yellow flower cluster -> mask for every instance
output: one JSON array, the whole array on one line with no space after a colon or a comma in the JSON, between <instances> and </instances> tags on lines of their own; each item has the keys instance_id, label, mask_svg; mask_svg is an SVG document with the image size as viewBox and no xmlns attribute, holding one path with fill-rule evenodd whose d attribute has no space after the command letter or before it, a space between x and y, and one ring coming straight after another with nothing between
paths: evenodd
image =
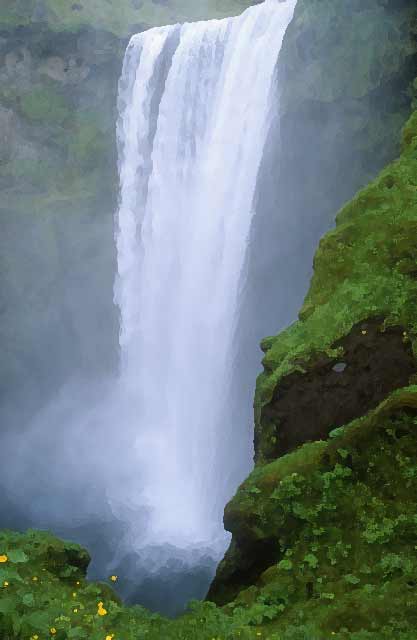
<instances>
[{"instance_id":1,"label":"yellow flower cluster","mask_svg":"<svg viewBox=\"0 0 417 640\"><path fill-rule=\"evenodd\" d=\"M0 563L6 563L8 560L8 556L5 554L1 555L0 556Z\"/></svg>"},{"instance_id":2,"label":"yellow flower cluster","mask_svg":"<svg viewBox=\"0 0 417 640\"><path fill-rule=\"evenodd\" d=\"M98 610L97 614L100 616L104 616L107 615L107 610L104 608L103 603L104 602L99 602L98 605Z\"/></svg>"}]
</instances>

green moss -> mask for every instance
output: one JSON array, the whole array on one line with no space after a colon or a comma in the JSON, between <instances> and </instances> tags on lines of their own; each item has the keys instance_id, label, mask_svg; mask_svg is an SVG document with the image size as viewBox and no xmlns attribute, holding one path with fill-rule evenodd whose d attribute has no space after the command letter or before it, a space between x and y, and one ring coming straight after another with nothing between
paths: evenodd
<instances>
[{"instance_id":1,"label":"green moss","mask_svg":"<svg viewBox=\"0 0 417 640\"><path fill-rule=\"evenodd\" d=\"M71 134L71 138L68 147L70 162L79 169L92 169L102 163L112 152L113 140L108 131L103 131L99 124L98 114L91 112L82 112L77 114L75 125Z\"/></svg>"},{"instance_id":2,"label":"green moss","mask_svg":"<svg viewBox=\"0 0 417 640\"><path fill-rule=\"evenodd\" d=\"M9 177L17 182L24 180L26 184L37 187L41 191L46 191L46 185L50 184L59 179L59 168L44 160L29 159L14 161L0 167L0 177Z\"/></svg>"},{"instance_id":3,"label":"green moss","mask_svg":"<svg viewBox=\"0 0 417 640\"><path fill-rule=\"evenodd\" d=\"M6 0L6 5L0 9L0 28L8 28L28 24L39 21L46 22L51 30L62 31L75 31L81 27L90 25L97 29L102 29L120 36L127 36L132 32L132 28L139 26L146 28L174 22L224 17L238 14L251 3L245 0L229 0L225 3L219 0L211 0L206 3L199 3L192 0L178 0L162 3L145 0L139 3L134 3L130 0L120 0L116 4L105 0L45 0L44 5L45 11L40 19L36 12L34 0L30 0L23 2ZM134 8L136 4L141 8Z\"/></svg>"},{"instance_id":4,"label":"green moss","mask_svg":"<svg viewBox=\"0 0 417 640\"><path fill-rule=\"evenodd\" d=\"M21 110L23 115L30 120L34 122L40 122L59 125L63 124L71 115L72 111L65 98L53 90L46 87L39 87L21 97Z\"/></svg>"},{"instance_id":5,"label":"green moss","mask_svg":"<svg viewBox=\"0 0 417 640\"><path fill-rule=\"evenodd\" d=\"M387 167L374 182L360 192L338 214L336 228L328 233L321 241L314 260L314 273L310 288L299 316L300 320L276 337L265 340L262 346L265 352L263 373L258 379L255 404L255 419L261 442L260 424L263 406L269 401L280 380L293 371L305 371L321 353L339 357L332 345L347 334L355 324L371 317L383 317L386 324L399 324L406 328L412 341L417 337L417 246L416 242L417 222L417 116L415 112L404 129L402 155L398 160Z\"/></svg>"},{"instance_id":6,"label":"green moss","mask_svg":"<svg viewBox=\"0 0 417 640\"><path fill-rule=\"evenodd\" d=\"M30 17L32 14L35 4L35 0L2 0L0 8L0 28L13 28L17 26L24 26L30 23Z\"/></svg>"}]
</instances>

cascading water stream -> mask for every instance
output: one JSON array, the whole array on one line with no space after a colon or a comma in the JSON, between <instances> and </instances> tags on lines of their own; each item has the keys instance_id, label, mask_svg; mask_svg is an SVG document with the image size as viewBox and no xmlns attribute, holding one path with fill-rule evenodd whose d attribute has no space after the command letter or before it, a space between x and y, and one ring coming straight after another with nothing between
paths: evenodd
<instances>
[{"instance_id":1,"label":"cascading water stream","mask_svg":"<svg viewBox=\"0 0 417 640\"><path fill-rule=\"evenodd\" d=\"M285 32L292 17L296 0L267 0L236 18L156 28L133 37L127 50L119 93L119 131L120 205L117 218L118 275L114 293L121 312L121 363L120 384L125 402L134 418L135 454L143 483L134 500L149 510L149 526L139 542L141 547L169 545L181 549L203 545L218 557L226 543L221 519L224 506L236 488L236 478L243 479L251 465L251 433L240 434L246 442L244 458L234 455L227 404L233 370L235 330L238 322L239 297L244 275L247 244L254 211L254 196L259 168L270 123L271 100L274 72Z\"/></svg>"}]
</instances>

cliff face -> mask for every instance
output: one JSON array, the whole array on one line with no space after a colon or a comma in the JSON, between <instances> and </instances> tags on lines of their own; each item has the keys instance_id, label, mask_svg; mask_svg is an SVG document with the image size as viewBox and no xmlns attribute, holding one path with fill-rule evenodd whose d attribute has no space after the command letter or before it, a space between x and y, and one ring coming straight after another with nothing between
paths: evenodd
<instances>
[{"instance_id":1,"label":"cliff face","mask_svg":"<svg viewBox=\"0 0 417 640\"><path fill-rule=\"evenodd\" d=\"M46 393L46 389L63 379L68 371L109 365L112 358L111 342L117 334L115 314L112 303L112 276L115 267L112 243L112 213L116 204L117 190L114 124L115 120L115 93L124 43L110 34L86 29L76 33L56 34L28 26L2 33L0 44L0 136L2 140L0 163L0 184L3 196L0 204L2 321L1 338L4 351L0 371L0 389L3 398L27 382L37 392ZM84 336L94 336L94 343L87 344ZM28 381L28 372L37 379Z\"/></svg>"},{"instance_id":2,"label":"cliff face","mask_svg":"<svg viewBox=\"0 0 417 640\"><path fill-rule=\"evenodd\" d=\"M243 335L238 374L243 392L238 394L237 405L242 405L241 397L252 397L254 381L252 372L260 369L258 345L264 336L273 334L293 322L303 301L311 275L314 252L322 235L334 224L335 212L400 152L400 132L410 113L411 87L417 65L416 48L416 10L414 1L401 2L328 0L299 0L280 55L275 100L280 116L271 132L260 177L257 212L253 225L249 250L249 276L243 308L241 330ZM249 422L251 408L247 407L239 423Z\"/></svg>"},{"instance_id":3,"label":"cliff face","mask_svg":"<svg viewBox=\"0 0 417 640\"><path fill-rule=\"evenodd\" d=\"M295 318L307 288L314 252L320 238L334 222L335 212L399 153L399 133L410 112L410 85L415 75L416 61L415 3L375 0L348 2L344 0L299 0L281 50L275 100L281 116L270 136L258 197L261 204L252 233L251 273L254 280L253 295L258 303L247 309L251 316L248 324L256 327L260 300L256 293L266 287L277 305L272 304L268 323L264 323L264 331L277 331L277 320L283 328ZM286 300L286 310L279 309L283 295ZM284 243L277 243L276 238L285 238Z\"/></svg>"},{"instance_id":4,"label":"cliff face","mask_svg":"<svg viewBox=\"0 0 417 640\"><path fill-rule=\"evenodd\" d=\"M416 297L417 151L417 110L403 131L402 155L339 212L336 229L325 236L316 254L314 277L298 322L281 334L264 342L264 373L259 378L257 390L257 466L225 511L225 525L233 534L233 544L220 567L210 595L219 602L235 601L229 607L282 603L281 614L269 629L300 628L318 638L335 637L382 638L415 632L415 522L417 513L415 474L417 403ZM242 592L242 583L251 587Z\"/></svg>"},{"instance_id":5,"label":"cliff face","mask_svg":"<svg viewBox=\"0 0 417 640\"><path fill-rule=\"evenodd\" d=\"M104 375L117 366L117 314L113 302L113 283L116 265L113 235L113 216L117 201L117 167L115 131L117 88L125 48L130 34L158 24L188 19L219 17L241 12L248 3L243 0L192 2L179 0L163 2L124 0L115 4L104 0L72 2L42 0L6 1L0 7L0 186L3 196L0 203L0 298L2 357L0 367L0 403L3 407L8 401L14 413L21 402L30 409L42 404L69 375Z\"/></svg>"},{"instance_id":6,"label":"cliff face","mask_svg":"<svg viewBox=\"0 0 417 640\"><path fill-rule=\"evenodd\" d=\"M370 185L359 192L338 214L335 229L323 237L315 257L311 285L296 323L277 336L262 341L264 371L258 379L255 402L255 430L256 468L225 510L225 526L234 536L208 597L219 603L231 603L228 609L266 607L279 605L280 615L271 611L270 633L291 629L307 634L288 637L393 637L402 630L406 639L417 624L412 609L414 600L416 489L414 479L415 433L417 402L417 325L416 288L417 256L415 242L417 218L417 111L403 129L400 159L388 165ZM404 10L411 32L404 68L416 74L415 41L416 9L409 4L384 4L388 12ZM417 109L417 81L410 85L412 108ZM396 55L387 57L395 67Z\"/></svg>"}]
</instances>

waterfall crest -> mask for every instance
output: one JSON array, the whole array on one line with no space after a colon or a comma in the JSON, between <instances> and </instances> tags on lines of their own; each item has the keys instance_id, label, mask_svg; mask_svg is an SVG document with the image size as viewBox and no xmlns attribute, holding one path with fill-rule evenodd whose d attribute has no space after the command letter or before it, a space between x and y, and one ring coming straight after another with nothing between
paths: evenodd
<instances>
[{"instance_id":1,"label":"waterfall crest","mask_svg":"<svg viewBox=\"0 0 417 640\"><path fill-rule=\"evenodd\" d=\"M251 433L242 431L241 437L247 442L245 459L234 455L227 412L227 401L233 369L234 337L238 319L239 297L244 277L246 251L254 207L255 187L270 122L271 94L274 72L285 32L292 17L296 0L267 0L235 18L156 28L133 37L127 49L120 86L118 134L120 183L120 202L117 220L118 273L114 296L120 308L121 386L135 426L135 454L143 483L134 500L149 511L149 528L140 545L170 545L182 549L204 545L219 556L226 543L222 525L223 507L237 487L231 478L244 478L251 466Z\"/></svg>"}]
</instances>

